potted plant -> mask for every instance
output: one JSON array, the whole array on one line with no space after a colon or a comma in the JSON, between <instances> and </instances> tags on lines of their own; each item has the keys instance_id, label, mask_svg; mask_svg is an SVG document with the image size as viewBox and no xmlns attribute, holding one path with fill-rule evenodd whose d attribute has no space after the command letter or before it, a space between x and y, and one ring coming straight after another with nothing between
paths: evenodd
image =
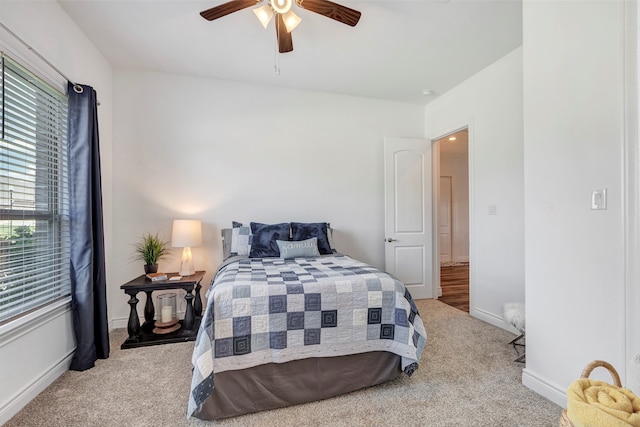
<instances>
[{"instance_id":1,"label":"potted plant","mask_svg":"<svg viewBox=\"0 0 640 427\"><path fill-rule=\"evenodd\" d=\"M135 245L135 259L145 262L144 263L145 274L154 273L158 271L158 260L169 253L170 251L168 242L164 241L160 238L158 233L155 234L147 233L143 235L143 236L141 241Z\"/></svg>"}]
</instances>

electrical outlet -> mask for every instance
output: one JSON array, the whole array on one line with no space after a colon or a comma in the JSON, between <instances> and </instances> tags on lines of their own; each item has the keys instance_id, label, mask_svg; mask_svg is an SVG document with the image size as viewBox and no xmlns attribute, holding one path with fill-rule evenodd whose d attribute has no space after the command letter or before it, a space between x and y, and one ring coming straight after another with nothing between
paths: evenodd
<instances>
[{"instance_id":1,"label":"electrical outlet","mask_svg":"<svg viewBox=\"0 0 640 427\"><path fill-rule=\"evenodd\" d=\"M491 215L497 215L497 206L492 204L488 206L488 214Z\"/></svg>"}]
</instances>

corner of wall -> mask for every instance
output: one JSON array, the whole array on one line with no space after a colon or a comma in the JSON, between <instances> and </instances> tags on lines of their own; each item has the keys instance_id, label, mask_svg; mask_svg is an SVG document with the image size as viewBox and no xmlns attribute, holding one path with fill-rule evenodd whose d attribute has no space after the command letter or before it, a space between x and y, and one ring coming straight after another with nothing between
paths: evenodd
<instances>
[{"instance_id":1,"label":"corner of wall","mask_svg":"<svg viewBox=\"0 0 640 427\"><path fill-rule=\"evenodd\" d=\"M522 382L525 386L561 407L566 408L566 393L557 386L549 383L526 368L523 371Z\"/></svg>"}]
</instances>

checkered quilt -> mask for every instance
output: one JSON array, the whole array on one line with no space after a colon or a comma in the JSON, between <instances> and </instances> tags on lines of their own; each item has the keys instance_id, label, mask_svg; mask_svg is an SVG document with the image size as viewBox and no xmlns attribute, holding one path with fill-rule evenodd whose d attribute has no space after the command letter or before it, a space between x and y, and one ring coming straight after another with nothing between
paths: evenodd
<instances>
[{"instance_id":1,"label":"checkered quilt","mask_svg":"<svg viewBox=\"0 0 640 427\"><path fill-rule=\"evenodd\" d=\"M214 389L214 373L230 370L237 370L268 363L280 363L304 358L338 356L374 351L389 351L402 357L402 369L408 376L413 373L426 342L426 331L411 295L402 283L390 275L375 268L344 255L330 255L313 258L282 259L276 258L244 258L221 267L207 292L208 302L195 345L192 361L194 366L188 412L190 416Z\"/></svg>"}]
</instances>

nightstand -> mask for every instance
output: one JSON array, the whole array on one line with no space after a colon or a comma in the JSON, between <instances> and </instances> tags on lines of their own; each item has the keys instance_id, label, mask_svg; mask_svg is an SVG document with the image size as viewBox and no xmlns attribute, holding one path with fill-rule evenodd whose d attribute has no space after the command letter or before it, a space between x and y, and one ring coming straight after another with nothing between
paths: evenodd
<instances>
[{"instance_id":1,"label":"nightstand","mask_svg":"<svg viewBox=\"0 0 640 427\"><path fill-rule=\"evenodd\" d=\"M119 287L129 296L130 313L127 327L128 337L121 346L122 349L170 343L192 341L196 338L202 315L202 300L200 295L201 283L206 271L198 271L194 274L189 276L183 276L180 280L167 280L179 274L177 273L167 273L168 279L159 281L153 281L142 275ZM153 291L171 290L169 289L183 289L187 292L185 296L186 306L184 319L180 321L181 327L176 331L166 334L153 334L155 311L152 295ZM141 327L137 311L137 295L140 291L146 293L146 301L144 309L144 317L145 321Z\"/></svg>"}]
</instances>

